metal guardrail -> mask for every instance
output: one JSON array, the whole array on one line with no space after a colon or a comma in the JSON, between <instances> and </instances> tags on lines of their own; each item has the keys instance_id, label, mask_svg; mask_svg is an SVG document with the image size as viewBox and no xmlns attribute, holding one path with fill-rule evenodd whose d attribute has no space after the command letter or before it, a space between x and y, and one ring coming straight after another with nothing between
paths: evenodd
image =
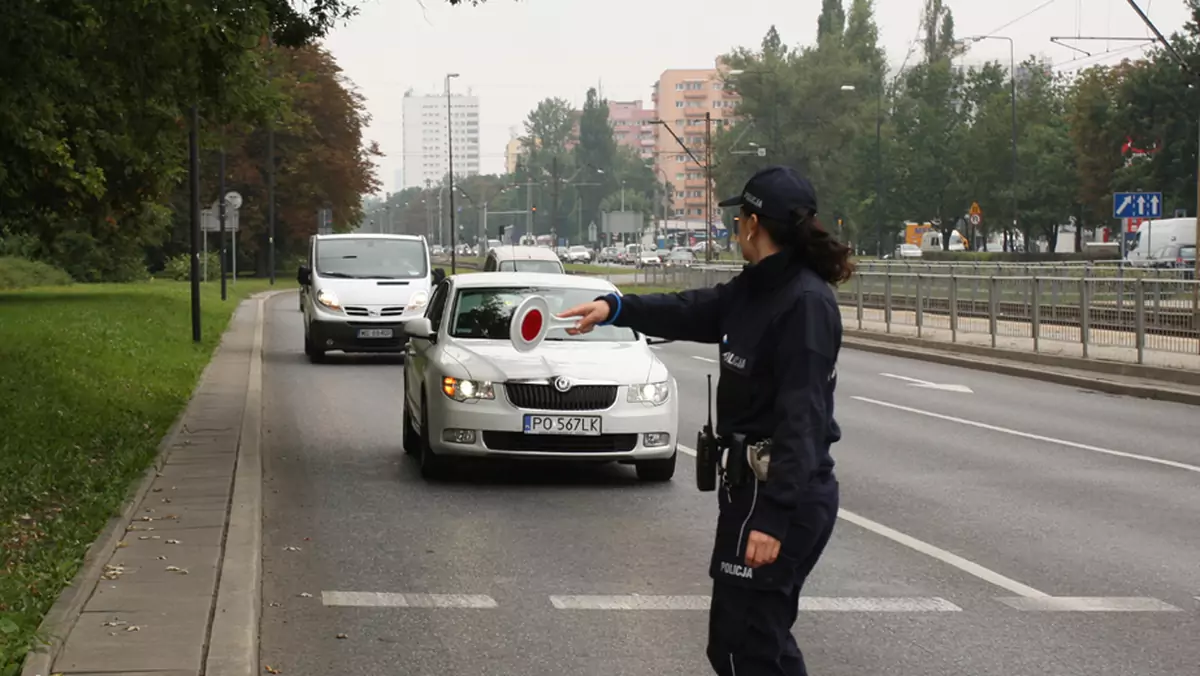
<instances>
[{"instance_id":1,"label":"metal guardrail","mask_svg":"<svg viewBox=\"0 0 1200 676\"><path fill-rule=\"evenodd\" d=\"M992 348L1000 341L1016 342L1040 353L1047 342L1072 343L1080 348L1081 356L1147 363L1146 351L1194 356L1200 366L1200 281L1173 277L1129 277L933 274L868 270L858 272L851 281L837 289L837 297L849 321L854 321L859 329L893 332L900 329L915 335L958 342L966 334L989 336ZM688 269L647 269L630 276L639 284L657 287L694 288L712 286L733 278L739 270L704 267ZM1114 357L1109 347L1130 353L1128 358ZM1106 348L1100 356L1095 348Z\"/></svg>"}]
</instances>

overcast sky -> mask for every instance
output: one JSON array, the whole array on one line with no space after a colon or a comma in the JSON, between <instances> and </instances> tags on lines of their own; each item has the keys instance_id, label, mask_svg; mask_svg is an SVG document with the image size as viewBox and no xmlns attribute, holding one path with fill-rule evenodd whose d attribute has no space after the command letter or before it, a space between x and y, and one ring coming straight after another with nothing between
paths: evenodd
<instances>
[{"instance_id":1,"label":"overcast sky","mask_svg":"<svg viewBox=\"0 0 1200 676\"><path fill-rule=\"evenodd\" d=\"M480 6L452 7L442 0L362 0L360 16L331 35L326 44L365 99L372 119L367 138L378 142L386 155L378 161L383 190L396 191L395 178L402 159L402 96L411 87L418 93L442 94L446 72L460 73L454 84L455 92L469 90L480 97L482 171L496 174L503 170L504 147L512 128L520 132L526 113L545 97L558 96L580 105L589 86L602 85L603 94L611 100L642 100L650 106L650 87L665 68L711 68L715 57L737 46L756 46L773 23L788 45L812 43L822 0L491 0ZM1072 43L1096 55L1090 58L1051 42L1050 37L1071 36L1144 37L1150 35L1126 0L949 0L960 36L995 34L1015 38L1018 58L1037 52L1067 70L1138 55L1138 43L1086 41ZM917 36L922 0L875 0L883 43L893 68L903 62ZM1183 0L1135 0L1165 34L1181 29L1188 17ZM1008 59L1008 43L987 40L974 46L967 60Z\"/></svg>"}]
</instances>

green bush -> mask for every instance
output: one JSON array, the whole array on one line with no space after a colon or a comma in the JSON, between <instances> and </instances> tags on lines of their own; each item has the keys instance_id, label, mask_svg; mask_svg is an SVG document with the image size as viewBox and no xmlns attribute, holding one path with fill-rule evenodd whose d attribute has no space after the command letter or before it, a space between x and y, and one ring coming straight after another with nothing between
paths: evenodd
<instances>
[{"instance_id":1,"label":"green bush","mask_svg":"<svg viewBox=\"0 0 1200 676\"><path fill-rule=\"evenodd\" d=\"M1116 260L1120 258L1119 253L1108 251L1075 252L1063 253L1033 252L1026 253L1008 252L962 252L940 251L924 251L921 259L932 261L959 262L1048 262Z\"/></svg>"},{"instance_id":2,"label":"green bush","mask_svg":"<svg viewBox=\"0 0 1200 676\"><path fill-rule=\"evenodd\" d=\"M0 256L0 290L10 290L49 286L61 286L71 284L73 280L66 272L47 264L11 256Z\"/></svg>"},{"instance_id":3,"label":"green bush","mask_svg":"<svg viewBox=\"0 0 1200 676\"><path fill-rule=\"evenodd\" d=\"M169 259L164 268L165 276L171 279L179 281L190 281L190 256L186 254L181 254ZM206 255L201 254L199 258L201 279L203 280L204 268L207 259L208 280L219 280L220 276L219 266L220 262L216 252L210 252Z\"/></svg>"}]
</instances>

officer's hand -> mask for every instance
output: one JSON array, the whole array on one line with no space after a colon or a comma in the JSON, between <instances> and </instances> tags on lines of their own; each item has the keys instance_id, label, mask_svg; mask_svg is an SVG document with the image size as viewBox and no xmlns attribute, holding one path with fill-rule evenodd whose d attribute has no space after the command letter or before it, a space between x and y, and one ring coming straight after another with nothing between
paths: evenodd
<instances>
[{"instance_id":1,"label":"officer's hand","mask_svg":"<svg viewBox=\"0 0 1200 676\"><path fill-rule=\"evenodd\" d=\"M751 568L755 568L773 563L778 556L781 546L780 541L764 533L757 531L751 531L748 537L745 558L746 565Z\"/></svg>"},{"instance_id":2,"label":"officer's hand","mask_svg":"<svg viewBox=\"0 0 1200 676\"><path fill-rule=\"evenodd\" d=\"M567 333L571 335L577 335L590 332L596 325L608 319L609 311L609 306L607 302L601 300L579 305L569 309L557 316L561 318L580 317L575 327L567 329Z\"/></svg>"}]
</instances>

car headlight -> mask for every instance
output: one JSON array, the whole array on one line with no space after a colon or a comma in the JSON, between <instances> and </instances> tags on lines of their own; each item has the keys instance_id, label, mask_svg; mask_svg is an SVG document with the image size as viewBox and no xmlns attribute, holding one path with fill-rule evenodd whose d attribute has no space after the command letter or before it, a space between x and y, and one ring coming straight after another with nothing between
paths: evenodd
<instances>
[{"instance_id":1,"label":"car headlight","mask_svg":"<svg viewBox=\"0 0 1200 676\"><path fill-rule=\"evenodd\" d=\"M317 294L316 298L319 303L333 310L342 310L338 299L335 293L327 289L322 288Z\"/></svg>"},{"instance_id":2,"label":"car headlight","mask_svg":"<svg viewBox=\"0 0 1200 676\"><path fill-rule=\"evenodd\" d=\"M649 383L630 386L628 394L628 401L631 403L649 403L655 405L660 405L666 401L669 395L669 382L659 382L657 383Z\"/></svg>"},{"instance_id":3,"label":"car headlight","mask_svg":"<svg viewBox=\"0 0 1200 676\"><path fill-rule=\"evenodd\" d=\"M442 390L445 395L457 401L462 402L477 400L494 400L494 389L491 382L447 377L443 378Z\"/></svg>"},{"instance_id":4,"label":"car headlight","mask_svg":"<svg viewBox=\"0 0 1200 676\"><path fill-rule=\"evenodd\" d=\"M424 308L428 301L429 296L427 292L422 290L416 292L411 296L405 311L414 311Z\"/></svg>"}]
</instances>

